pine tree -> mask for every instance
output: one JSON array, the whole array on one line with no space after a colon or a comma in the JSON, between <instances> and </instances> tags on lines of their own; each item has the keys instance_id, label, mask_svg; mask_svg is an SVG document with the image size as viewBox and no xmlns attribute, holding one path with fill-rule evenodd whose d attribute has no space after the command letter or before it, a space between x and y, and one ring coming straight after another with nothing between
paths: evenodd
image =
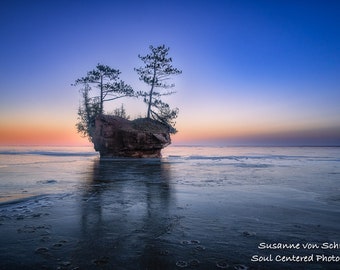
<instances>
[{"instance_id":1,"label":"pine tree","mask_svg":"<svg viewBox=\"0 0 340 270\"><path fill-rule=\"evenodd\" d=\"M167 83L171 76L172 75L177 75L183 72L172 66L172 58L168 56L169 48L163 45L157 47L149 46L151 52L145 56L137 55L143 61L145 65L139 68L135 68L140 80L150 86L150 91L140 91L136 94L143 97L144 101L147 105L147 119L151 118L162 122L166 124L170 127L172 132L175 132L173 120L178 117L178 108L171 109L169 105L161 100L162 96L173 94L175 92L170 91L162 92L161 89L169 89L174 87L174 84Z\"/></svg>"},{"instance_id":2,"label":"pine tree","mask_svg":"<svg viewBox=\"0 0 340 270\"><path fill-rule=\"evenodd\" d=\"M130 97L135 96L134 89L119 79L120 71L112 68L106 65L98 64L94 70L88 72L86 77L83 77L75 81L74 86L82 85L83 87L80 91L82 95L82 101L78 110L78 118L79 122L76 124L78 132L85 136L89 137L90 141L92 138L92 132L94 125L94 121L97 116L104 114L104 102L115 100L124 97ZM100 91L89 95L93 91L92 87L96 88Z\"/></svg>"}]
</instances>

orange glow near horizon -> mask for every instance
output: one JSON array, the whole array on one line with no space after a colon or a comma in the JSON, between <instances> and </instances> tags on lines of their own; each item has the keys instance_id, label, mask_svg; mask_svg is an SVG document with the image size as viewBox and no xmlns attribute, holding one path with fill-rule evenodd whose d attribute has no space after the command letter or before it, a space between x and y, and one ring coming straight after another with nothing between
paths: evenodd
<instances>
[{"instance_id":1,"label":"orange glow near horizon","mask_svg":"<svg viewBox=\"0 0 340 270\"><path fill-rule=\"evenodd\" d=\"M210 125L208 124L201 123L197 125L178 125L179 132L172 136L172 142L175 144L205 143L240 144L247 144L251 143L256 144L263 144L284 145L288 144L295 145L311 144L316 145L338 145L340 140L340 126L320 126L289 124L253 123L246 123L238 122L223 125L210 122Z\"/></svg>"},{"instance_id":2,"label":"orange glow near horizon","mask_svg":"<svg viewBox=\"0 0 340 270\"><path fill-rule=\"evenodd\" d=\"M40 145L63 146L87 146L91 144L86 138L82 138L76 131L74 127L71 128L67 127L63 128L59 127L38 126L24 127L10 127L0 127L0 145Z\"/></svg>"},{"instance_id":3,"label":"orange glow near horizon","mask_svg":"<svg viewBox=\"0 0 340 270\"><path fill-rule=\"evenodd\" d=\"M319 142L338 142L340 137L340 127L331 128L323 127L302 126L286 125L277 125L270 123L252 123L234 122L212 121L190 122L181 121L176 126L179 132L171 136L172 140L172 144L221 143L234 143L265 142L266 139L270 143L276 140L280 143L286 141L294 142L295 138L298 142L312 140ZM34 123L26 122L16 125L17 121L2 123L0 127L0 145L4 146L9 145L23 145L60 146L92 146L92 143L86 138L82 138L77 132L74 123L68 119L68 121L56 123L50 125L38 123Z\"/></svg>"}]
</instances>

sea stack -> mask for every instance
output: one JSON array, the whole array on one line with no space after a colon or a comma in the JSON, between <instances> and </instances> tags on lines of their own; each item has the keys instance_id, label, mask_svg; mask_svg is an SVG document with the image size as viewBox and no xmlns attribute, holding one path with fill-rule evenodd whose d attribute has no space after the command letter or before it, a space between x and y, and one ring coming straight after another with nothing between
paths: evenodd
<instances>
[{"instance_id":1,"label":"sea stack","mask_svg":"<svg viewBox=\"0 0 340 270\"><path fill-rule=\"evenodd\" d=\"M127 119L116 116L108 115L98 115L95 121L95 127L92 138L95 150L99 152L101 157L127 157L150 158L160 158L162 149L172 143L168 126L156 120L145 118L141 118L131 121Z\"/></svg>"}]
</instances>

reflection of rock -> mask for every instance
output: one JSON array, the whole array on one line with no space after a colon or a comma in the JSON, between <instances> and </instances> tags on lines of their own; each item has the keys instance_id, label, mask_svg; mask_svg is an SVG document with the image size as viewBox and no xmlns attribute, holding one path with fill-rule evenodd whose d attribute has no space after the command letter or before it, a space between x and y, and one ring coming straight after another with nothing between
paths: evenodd
<instances>
[{"instance_id":1,"label":"reflection of rock","mask_svg":"<svg viewBox=\"0 0 340 270\"><path fill-rule=\"evenodd\" d=\"M82 234L72 252L72 264L80 269L122 269L126 270L143 269L174 269L172 258L173 253L166 240L175 230L179 221L179 217L171 214L176 207L171 182L171 164L157 159L93 159L93 166L86 171L81 189L83 193L79 204L81 215L78 232Z\"/></svg>"},{"instance_id":2,"label":"reflection of rock","mask_svg":"<svg viewBox=\"0 0 340 270\"><path fill-rule=\"evenodd\" d=\"M151 119L138 119L131 121L120 117L107 115L101 115L96 118L95 125L95 129L92 140L94 144L95 150L100 152L101 157L113 157L117 156L126 157L161 157L161 149L165 147L171 143L168 126L167 127L161 123Z\"/></svg>"}]
</instances>

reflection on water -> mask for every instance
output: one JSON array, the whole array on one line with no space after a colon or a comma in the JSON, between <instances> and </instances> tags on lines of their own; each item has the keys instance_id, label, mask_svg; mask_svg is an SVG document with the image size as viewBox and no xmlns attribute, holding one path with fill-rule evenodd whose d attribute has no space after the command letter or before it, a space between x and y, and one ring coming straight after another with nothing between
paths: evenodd
<instances>
[{"instance_id":1,"label":"reflection on water","mask_svg":"<svg viewBox=\"0 0 340 270\"><path fill-rule=\"evenodd\" d=\"M252 172L273 175L265 166L249 166L241 174L239 165L230 170L230 163L217 165L211 163L188 166L184 163L170 163L165 160L154 160L116 159L114 160L95 160L81 188L80 211L80 236L72 257L72 265L88 269L100 267L106 269L174 269L178 268L211 269L247 269L254 266L257 270L257 264L250 261L253 255L269 256L270 250L260 250L256 247L262 242L294 243L332 241L338 237L337 220L321 221L327 210L330 217L339 211L332 209L320 209L320 204L312 198L308 198L305 192L277 186L252 184L250 180L243 180L243 185L235 185L226 178L221 180L220 173L231 179L254 179ZM268 264L260 264L261 269L293 269L295 263L272 262ZM302 256L310 254L305 250L284 250L274 254L293 256ZM319 262L313 262L313 266L323 269L337 269L334 264L323 265ZM325 254L332 255L332 251L326 250ZM329 238L329 232L333 232L333 237ZM291 170L281 166L282 170Z\"/></svg>"},{"instance_id":2,"label":"reflection on water","mask_svg":"<svg viewBox=\"0 0 340 270\"><path fill-rule=\"evenodd\" d=\"M81 239L73 258L78 261L76 265L89 267L87 263L82 265L85 256L94 258L93 265L109 266L124 269L149 268L170 269L166 260L168 251L164 249L160 240L163 235L171 233L172 228L177 224L178 216L171 216L170 209L171 205L175 199L172 194L170 175L170 164L155 160L133 160L129 159L105 160L94 160L92 171L88 175L83 190L81 205Z\"/></svg>"},{"instance_id":3,"label":"reflection on water","mask_svg":"<svg viewBox=\"0 0 340 270\"><path fill-rule=\"evenodd\" d=\"M251 262L252 255L265 255L302 256L321 253L330 256L339 256L340 249L261 250L257 247L261 243L339 243L340 233L339 188L339 149L284 148L232 149L169 148L165 159L122 159L100 160L94 156L43 152L43 157L38 153L36 161L29 155L15 157L2 172L2 187L31 192L29 186L42 195L0 207L0 269L180 269L339 269L338 262L314 262L308 263L284 262Z\"/></svg>"}]
</instances>

